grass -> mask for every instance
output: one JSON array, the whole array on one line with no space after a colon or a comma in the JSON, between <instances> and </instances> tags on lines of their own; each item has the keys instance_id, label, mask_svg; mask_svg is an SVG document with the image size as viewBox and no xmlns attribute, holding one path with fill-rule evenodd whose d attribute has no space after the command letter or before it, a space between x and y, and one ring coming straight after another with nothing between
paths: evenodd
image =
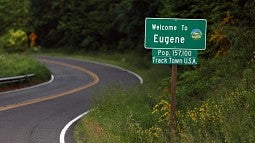
<instances>
[{"instance_id":1,"label":"grass","mask_svg":"<svg viewBox=\"0 0 255 143\"><path fill-rule=\"evenodd\" d=\"M241 61L236 61L236 59L230 56L216 57L207 61L200 60L198 67L182 67L178 68L176 131L174 141L178 143L209 143L213 142L218 143L246 142L250 143L255 142L254 132L255 134L255 110L255 102L254 98L255 94L254 74L255 68L253 60L244 66ZM71 55L75 57L113 64L132 70L141 75L145 81L144 84L128 89L115 85L107 87L102 91L98 93L94 102L94 110L85 117L79 121L75 128L74 134L75 140L79 143L99 143L103 142L116 143L163 143L168 142L169 128L169 109L170 105L169 94L169 86L170 66L156 65L152 65L149 58L138 56L134 53L122 54L110 54L104 53L103 55L87 53L82 55ZM66 54L61 55L66 57Z\"/></svg>"},{"instance_id":2,"label":"grass","mask_svg":"<svg viewBox=\"0 0 255 143\"><path fill-rule=\"evenodd\" d=\"M250 143L255 142L254 132L255 133L255 109L254 73L255 66L251 65L240 68L242 65L228 58L216 58L210 62L206 61L202 61L200 66L194 69L181 71L182 69L178 72L177 101L177 113L176 124L177 124L174 141L178 143L212 143L210 142L219 143L246 142ZM123 87L115 86L106 87L103 91L99 92L94 102L94 110L84 117L75 127L74 136L78 143L99 143L103 142L110 143L163 143L168 142L169 129L169 90L169 67L160 65L152 65L143 69L131 67L137 72L141 73L146 83L128 90ZM213 68L217 66L223 68Z\"/></svg>"},{"instance_id":3,"label":"grass","mask_svg":"<svg viewBox=\"0 0 255 143\"><path fill-rule=\"evenodd\" d=\"M6 84L0 85L2 91L10 88L14 88L21 85L27 85L36 84L45 81L49 80L51 75L50 71L44 66L40 63L28 55L16 54L4 54L0 55L0 78L17 76L35 73L35 77L31 78L31 79L28 83L12 84Z\"/></svg>"},{"instance_id":4,"label":"grass","mask_svg":"<svg viewBox=\"0 0 255 143\"><path fill-rule=\"evenodd\" d=\"M255 142L254 132L255 133L255 109L254 70L255 72L254 60L244 66L240 63L230 57L219 57L206 61L200 60L199 66L194 68L188 67L178 67L177 104L176 127L174 141L178 143L220 143L245 142L250 143ZM66 56L71 57L113 64L132 70L141 75L144 80L144 84L127 89L118 85L113 85L106 87L95 96L93 111L80 120L75 127L74 134L75 140L79 143L99 143L103 142L110 143L163 143L168 142L169 128L169 109L170 105L169 94L169 86L170 66L162 65L152 65L147 57L140 56L135 53L119 54L96 54L90 53L76 54L56 53L56 51L50 55ZM28 66L33 64L19 61L25 61L24 59L20 59L13 62ZM15 75L26 72L14 70L11 72L6 72L10 75ZM18 55L13 55L14 57L1 57L1 60L16 59ZM3 69L0 74L5 74Z\"/></svg>"},{"instance_id":5,"label":"grass","mask_svg":"<svg viewBox=\"0 0 255 143\"><path fill-rule=\"evenodd\" d=\"M118 65L133 70L134 70L142 76L145 82L143 85L139 85L128 90L124 87L120 87L119 85L112 85L108 87L104 88L102 92L99 92L95 99L94 104L94 111L84 118L78 124L75 129L74 135L78 143L85 143L83 142L93 143L110 142L108 143L121 142L140 142L144 139L140 136L146 136L149 132L150 128L154 122L151 114L151 110L156 101L157 100L150 96L156 94L155 92L158 92L158 87L161 85L162 79L169 77L170 66L154 65L150 65L150 63L144 63L151 66L144 66L142 67L138 64L139 62L133 60L132 57L128 57L128 55L119 55L113 58L108 56L108 58L102 57L105 59L111 59L116 61L116 57L120 59L125 57L126 61L118 60ZM148 131L143 132L142 129L147 129ZM140 60L139 57L135 59ZM154 140L151 137L150 140Z\"/></svg>"},{"instance_id":6,"label":"grass","mask_svg":"<svg viewBox=\"0 0 255 143\"><path fill-rule=\"evenodd\" d=\"M98 97L95 102L95 110L86 117L82 119L80 123L76 127L74 135L78 142L84 142L95 143L104 142L108 143L121 142L139 142L143 140L138 134L144 134L142 133L136 132L143 128L144 129L151 127L153 118L151 116L151 110L153 103L149 104L149 98L150 98L147 94L148 90L141 86L131 89L128 92L125 88L116 86L111 86L103 90ZM97 126L90 126L91 124Z\"/></svg>"},{"instance_id":7,"label":"grass","mask_svg":"<svg viewBox=\"0 0 255 143\"><path fill-rule=\"evenodd\" d=\"M63 53L63 51L54 50L52 51L45 51L39 54L53 55L54 56L70 57L95 61L116 65L137 72L144 80L144 84L131 88L127 89L118 85L112 85L103 89L103 91L98 93L94 101L94 110L87 116L81 120L75 129L74 135L77 143L85 143L83 142L93 143L110 142L108 143L121 142L142 142L148 140L154 140L154 136L146 139L145 138L150 135L152 131L157 130L157 128L152 128L155 120L151 115L151 110L156 103L157 98L150 95L156 95L160 90L159 88L162 84L162 80L170 76L170 66L164 65L152 65L151 63L149 54L141 56L133 52L121 54L111 53L77 53L72 54L68 53ZM166 140L164 137L162 140Z\"/></svg>"}]
</instances>

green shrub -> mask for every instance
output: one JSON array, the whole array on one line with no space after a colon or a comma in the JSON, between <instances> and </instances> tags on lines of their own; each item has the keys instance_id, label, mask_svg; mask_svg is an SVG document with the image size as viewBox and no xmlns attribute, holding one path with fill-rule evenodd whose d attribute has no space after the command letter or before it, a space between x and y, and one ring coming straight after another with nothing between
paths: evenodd
<instances>
[{"instance_id":1,"label":"green shrub","mask_svg":"<svg viewBox=\"0 0 255 143\"><path fill-rule=\"evenodd\" d=\"M25 51L28 46L28 39L25 31L21 30L19 30L9 29L7 33L0 37L0 41L1 45L0 45L3 50L9 52L18 52Z\"/></svg>"}]
</instances>

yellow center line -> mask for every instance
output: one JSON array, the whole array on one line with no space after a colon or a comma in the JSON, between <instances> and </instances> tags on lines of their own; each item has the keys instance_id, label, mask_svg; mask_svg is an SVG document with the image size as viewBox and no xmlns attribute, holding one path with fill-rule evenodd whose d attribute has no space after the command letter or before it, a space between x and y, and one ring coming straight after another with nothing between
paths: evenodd
<instances>
[{"instance_id":1,"label":"yellow center line","mask_svg":"<svg viewBox=\"0 0 255 143\"><path fill-rule=\"evenodd\" d=\"M0 106L0 111L3 111L12 109L20 107L37 103L41 102L46 101L57 98L67 95L75 93L81 91L90 87L98 83L99 81L99 80L98 76L94 73L88 70L77 66L64 63L60 62L53 61L49 60L41 59L41 61L42 61L55 64L64 66L72 68L83 72L87 74L91 77L91 81L88 83L76 88L59 93L43 97L36 98L34 99L28 100L13 104L6 105L4 106Z\"/></svg>"}]
</instances>

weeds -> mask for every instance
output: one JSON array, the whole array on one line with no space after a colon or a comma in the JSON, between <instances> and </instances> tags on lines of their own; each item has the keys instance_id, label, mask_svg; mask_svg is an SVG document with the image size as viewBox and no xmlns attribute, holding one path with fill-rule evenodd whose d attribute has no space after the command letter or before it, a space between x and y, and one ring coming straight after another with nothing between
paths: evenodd
<instances>
[{"instance_id":1,"label":"weeds","mask_svg":"<svg viewBox=\"0 0 255 143\"><path fill-rule=\"evenodd\" d=\"M255 133L255 109L254 72L255 68L252 63L248 64L244 68L230 56L224 57L217 57L209 61L202 61L200 66L190 70L179 72L177 91L177 104L176 127L174 142L179 143L221 143L244 142L250 143L255 142L254 132ZM97 123L114 143L130 142L135 143L164 143L168 142L169 128L169 119L170 97L169 82L169 78L160 84L148 84L142 85L137 88L128 91L113 87L106 92L100 93L100 99L96 107L96 111L87 116ZM152 79L160 78L163 79L164 77L149 76L144 80L149 83L154 83ZM106 138L97 142L109 142ZM78 123L77 127L81 126ZM84 127L86 131L85 123Z\"/></svg>"},{"instance_id":2,"label":"weeds","mask_svg":"<svg viewBox=\"0 0 255 143\"><path fill-rule=\"evenodd\" d=\"M30 80L30 84L45 81L50 79L50 75L51 75L50 71L47 69L40 63L34 59L30 57L25 55L11 54L4 54L0 55L0 78L7 77L17 76L24 75L28 74L35 73L35 77L32 78L32 80ZM1 85L1 88L5 88L10 86L12 85Z\"/></svg>"}]
</instances>

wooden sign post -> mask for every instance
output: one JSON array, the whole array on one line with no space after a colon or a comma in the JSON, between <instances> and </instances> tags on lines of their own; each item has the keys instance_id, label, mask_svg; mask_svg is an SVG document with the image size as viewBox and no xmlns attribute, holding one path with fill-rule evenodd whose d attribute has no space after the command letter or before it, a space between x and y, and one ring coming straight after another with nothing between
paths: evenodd
<instances>
[{"instance_id":1,"label":"wooden sign post","mask_svg":"<svg viewBox=\"0 0 255 143\"><path fill-rule=\"evenodd\" d=\"M169 109L170 115L170 137L169 141L172 143L174 143L175 133L176 126L175 122L176 114L176 104L177 102L176 97L176 93L177 77L177 65L172 65L171 80L171 104Z\"/></svg>"}]
</instances>

